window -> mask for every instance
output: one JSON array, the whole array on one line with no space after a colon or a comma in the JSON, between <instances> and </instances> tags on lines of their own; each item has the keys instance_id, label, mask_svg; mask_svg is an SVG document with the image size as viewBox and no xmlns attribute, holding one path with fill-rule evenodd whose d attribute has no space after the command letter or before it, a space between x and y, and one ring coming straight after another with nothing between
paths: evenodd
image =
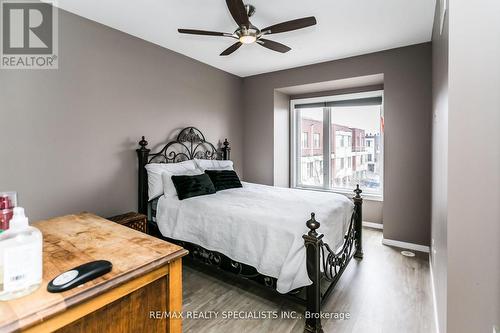
<instances>
[{"instance_id":1,"label":"window","mask_svg":"<svg viewBox=\"0 0 500 333\"><path fill-rule=\"evenodd\" d=\"M297 116L297 131L300 131L302 148L297 150L298 162L296 166L297 183L303 184L301 186L314 187L321 187L324 183L324 178L323 161L324 147L321 147L321 134L323 131L323 107L317 108L312 107L302 110ZM320 142L320 149L311 149L309 145L309 133L319 134ZM313 136L313 141L315 140Z\"/></svg>"},{"instance_id":2,"label":"window","mask_svg":"<svg viewBox=\"0 0 500 333\"><path fill-rule=\"evenodd\" d=\"M341 135L337 135L336 138L336 143L337 147L342 147L342 139Z\"/></svg>"},{"instance_id":3,"label":"window","mask_svg":"<svg viewBox=\"0 0 500 333\"><path fill-rule=\"evenodd\" d=\"M317 188L341 192L351 192L358 183L365 193L377 196L382 196L383 182L383 135L381 126L383 115L383 91L373 91L353 94L295 100L291 100L292 120L292 152L291 156L292 174L292 186L300 188ZM312 134L312 144L314 149L303 149L310 148L308 134Z\"/></svg>"},{"instance_id":4,"label":"window","mask_svg":"<svg viewBox=\"0 0 500 333\"><path fill-rule=\"evenodd\" d=\"M309 144L308 146L308 134L307 132L303 132L302 135L302 148L308 148Z\"/></svg>"},{"instance_id":5,"label":"window","mask_svg":"<svg viewBox=\"0 0 500 333\"><path fill-rule=\"evenodd\" d=\"M320 148L320 133L314 133L313 136L313 142L314 148Z\"/></svg>"},{"instance_id":6,"label":"window","mask_svg":"<svg viewBox=\"0 0 500 333\"><path fill-rule=\"evenodd\" d=\"M321 160L316 160L314 163L314 170L318 170L319 173L322 174L322 171L319 171L323 169L323 161Z\"/></svg>"},{"instance_id":7,"label":"window","mask_svg":"<svg viewBox=\"0 0 500 333\"><path fill-rule=\"evenodd\" d=\"M313 168L314 170L313 162L308 162L307 165L307 174L309 178L310 176L310 178L314 176L314 173Z\"/></svg>"}]
</instances>

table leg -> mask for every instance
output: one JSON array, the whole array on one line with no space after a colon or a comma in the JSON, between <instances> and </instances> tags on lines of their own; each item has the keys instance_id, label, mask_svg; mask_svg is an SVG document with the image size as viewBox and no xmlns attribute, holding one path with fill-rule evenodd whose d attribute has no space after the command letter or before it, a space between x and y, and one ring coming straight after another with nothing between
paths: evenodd
<instances>
[{"instance_id":1,"label":"table leg","mask_svg":"<svg viewBox=\"0 0 500 333\"><path fill-rule=\"evenodd\" d=\"M168 321L168 326L167 333L182 333L182 320L180 316L182 312L182 259L180 258L174 261L170 262L169 266L168 283L168 289L167 310L172 316Z\"/></svg>"}]
</instances>

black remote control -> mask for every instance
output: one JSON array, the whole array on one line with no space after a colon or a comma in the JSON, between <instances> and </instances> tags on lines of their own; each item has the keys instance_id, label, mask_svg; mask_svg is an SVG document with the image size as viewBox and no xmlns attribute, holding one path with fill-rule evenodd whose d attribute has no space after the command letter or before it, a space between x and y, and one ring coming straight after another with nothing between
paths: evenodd
<instances>
[{"instance_id":1,"label":"black remote control","mask_svg":"<svg viewBox=\"0 0 500 333\"><path fill-rule=\"evenodd\" d=\"M98 260L81 265L63 273L59 275L50 282L47 287L47 291L52 293L56 293L66 291L83 284L87 282L105 274L111 271L112 267L112 263L108 261L104 260Z\"/></svg>"}]
</instances>

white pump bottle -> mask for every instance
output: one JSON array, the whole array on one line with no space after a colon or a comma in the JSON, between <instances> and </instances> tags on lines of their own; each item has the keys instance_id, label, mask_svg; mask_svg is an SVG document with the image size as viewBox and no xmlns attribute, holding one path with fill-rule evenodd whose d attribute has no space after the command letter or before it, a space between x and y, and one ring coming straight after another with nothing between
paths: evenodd
<instances>
[{"instance_id":1,"label":"white pump bottle","mask_svg":"<svg viewBox=\"0 0 500 333\"><path fill-rule=\"evenodd\" d=\"M37 228L30 226L24 212L24 208L20 207L15 207L13 217L10 221L10 226L8 230L0 234L0 301L8 300L24 296L36 290L42 284L42 266L43 268L42 255L43 251L42 244L42 234Z\"/></svg>"}]
</instances>

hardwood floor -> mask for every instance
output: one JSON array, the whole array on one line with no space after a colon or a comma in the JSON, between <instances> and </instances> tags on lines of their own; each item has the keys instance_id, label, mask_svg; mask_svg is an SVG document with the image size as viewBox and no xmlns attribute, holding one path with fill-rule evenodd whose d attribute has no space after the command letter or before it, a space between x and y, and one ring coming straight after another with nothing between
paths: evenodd
<instances>
[{"instance_id":1,"label":"hardwood floor","mask_svg":"<svg viewBox=\"0 0 500 333\"><path fill-rule=\"evenodd\" d=\"M402 256L399 249L381 245L382 234L379 230L364 228L364 246L365 258L361 261L352 260L332 294L323 308L323 312L344 312L350 314L350 318L342 320L336 319L322 320L325 333L329 332L338 333L349 332L431 333L435 332L429 269L428 254L418 252L416 257L412 258ZM224 311L226 316L233 311L249 311L255 313L261 311L296 311L296 315L302 315L304 308L261 288L248 283L226 278L184 265L184 311L204 311L207 318L210 311L218 312L217 317L212 313L212 319L193 319L185 318L183 323L184 331L189 333L208 332L221 333L225 332L250 333L274 332L273 333L303 332L304 319L223 319Z\"/></svg>"}]
</instances>

